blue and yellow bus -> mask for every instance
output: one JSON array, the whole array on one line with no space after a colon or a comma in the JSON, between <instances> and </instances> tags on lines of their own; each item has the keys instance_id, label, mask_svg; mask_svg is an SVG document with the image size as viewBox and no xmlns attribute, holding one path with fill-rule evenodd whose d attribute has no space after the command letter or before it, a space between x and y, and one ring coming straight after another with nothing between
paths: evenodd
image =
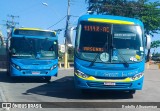
<instances>
[{"instance_id":1,"label":"blue and yellow bus","mask_svg":"<svg viewBox=\"0 0 160 111\"><path fill-rule=\"evenodd\" d=\"M76 36L75 47L74 71L75 84L77 88L84 90L89 89L120 90L129 91L127 92L135 93L136 90L141 90L143 85L144 74L145 62L145 54L146 38L144 34L144 27L142 22L136 19L118 16L104 15L84 15L79 18L78 23ZM148 40L148 48L150 42Z\"/></svg>"},{"instance_id":2,"label":"blue and yellow bus","mask_svg":"<svg viewBox=\"0 0 160 111\"><path fill-rule=\"evenodd\" d=\"M45 78L45 80L49 81L51 78L51 76L57 76L58 66L58 38L56 32L54 31L45 30L33 28L14 28L11 32L9 37L8 38L7 42L8 62L8 73L11 77L24 76L40 76Z\"/></svg>"}]
</instances>

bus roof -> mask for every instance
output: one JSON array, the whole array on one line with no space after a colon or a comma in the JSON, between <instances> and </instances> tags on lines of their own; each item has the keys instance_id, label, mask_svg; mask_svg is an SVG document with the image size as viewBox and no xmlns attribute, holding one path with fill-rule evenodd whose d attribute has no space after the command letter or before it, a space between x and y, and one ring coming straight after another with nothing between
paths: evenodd
<instances>
[{"instance_id":1,"label":"bus roof","mask_svg":"<svg viewBox=\"0 0 160 111\"><path fill-rule=\"evenodd\" d=\"M56 31L50 30L46 30L38 28L14 28L14 32L16 29L23 30L31 30L40 31L53 32L56 36Z\"/></svg>"},{"instance_id":2,"label":"bus roof","mask_svg":"<svg viewBox=\"0 0 160 111\"><path fill-rule=\"evenodd\" d=\"M134 18L125 17L121 16L105 15L84 15L79 18L79 22L81 21L85 21L98 22L105 23L120 24L132 24L139 25L143 27L143 23L139 20Z\"/></svg>"},{"instance_id":3,"label":"bus roof","mask_svg":"<svg viewBox=\"0 0 160 111\"><path fill-rule=\"evenodd\" d=\"M52 39L57 39L57 35L55 31L50 30L46 30L37 28L14 28L11 33L11 36L14 37L21 37L25 36L29 37L40 38L38 37L42 38L49 37L55 37Z\"/></svg>"}]
</instances>

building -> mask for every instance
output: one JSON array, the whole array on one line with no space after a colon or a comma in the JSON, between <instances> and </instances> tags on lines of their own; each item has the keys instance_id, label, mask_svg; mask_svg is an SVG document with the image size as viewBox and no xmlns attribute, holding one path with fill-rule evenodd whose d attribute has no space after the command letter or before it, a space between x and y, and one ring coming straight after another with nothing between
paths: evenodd
<instances>
[{"instance_id":1,"label":"building","mask_svg":"<svg viewBox=\"0 0 160 111\"><path fill-rule=\"evenodd\" d=\"M63 45L59 44L59 51L62 53L66 52L65 51L65 45Z\"/></svg>"}]
</instances>

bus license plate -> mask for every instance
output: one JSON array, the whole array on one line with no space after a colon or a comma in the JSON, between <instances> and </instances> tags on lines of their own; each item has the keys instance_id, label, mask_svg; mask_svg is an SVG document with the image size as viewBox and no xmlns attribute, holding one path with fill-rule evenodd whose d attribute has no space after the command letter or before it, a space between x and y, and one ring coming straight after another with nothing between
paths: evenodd
<instances>
[{"instance_id":1,"label":"bus license plate","mask_svg":"<svg viewBox=\"0 0 160 111\"><path fill-rule=\"evenodd\" d=\"M38 71L33 71L32 74L40 74L40 72Z\"/></svg>"},{"instance_id":2,"label":"bus license plate","mask_svg":"<svg viewBox=\"0 0 160 111\"><path fill-rule=\"evenodd\" d=\"M117 83L109 82L104 82L104 85L113 86L117 85L115 84Z\"/></svg>"}]
</instances>

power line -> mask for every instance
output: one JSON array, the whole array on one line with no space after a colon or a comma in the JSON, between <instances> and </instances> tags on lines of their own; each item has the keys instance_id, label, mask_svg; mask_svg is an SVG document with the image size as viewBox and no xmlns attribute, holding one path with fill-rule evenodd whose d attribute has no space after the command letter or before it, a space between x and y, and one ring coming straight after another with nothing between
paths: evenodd
<instances>
[{"instance_id":1,"label":"power line","mask_svg":"<svg viewBox=\"0 0 160 111\"><path fill-rule=\"evenodd\" d=\"M19 23L20 22L15 22L15 18L19 18L19 16L10 15L6 15L10 18L12 19L10 20L6 20L8 21L3 20L7 23L3 24L7 27L7 37L8 37L11 31L11 29L15 27L17 23L18 25Z\"/></svg>"},{"instance_id":2,"label":"power line","mask_svg":"<svg viewBox=\"0 0 160 111\"><path fill-rule=\"evenodd\" d=\"M19 24L19 22L15 22L15 20L14 22L15 18L19 18L19 16L10 15L6 15L10 18L12 19L10 20L4 21L6 22L5 26L6 24L7 28L11 28L15 27L16 24Z\"/></svg>"},{"instance_id":3,"label":"power line","mask_svg":"<svg viewBox=\"0 0 160 111\"><path fill-rule=\"evenodd\" d=\"M61 22L67 15L64 16L64 17L54 24L47 28L48 29L49 29L54 26Z\"/></svg>"}]
</instances>

